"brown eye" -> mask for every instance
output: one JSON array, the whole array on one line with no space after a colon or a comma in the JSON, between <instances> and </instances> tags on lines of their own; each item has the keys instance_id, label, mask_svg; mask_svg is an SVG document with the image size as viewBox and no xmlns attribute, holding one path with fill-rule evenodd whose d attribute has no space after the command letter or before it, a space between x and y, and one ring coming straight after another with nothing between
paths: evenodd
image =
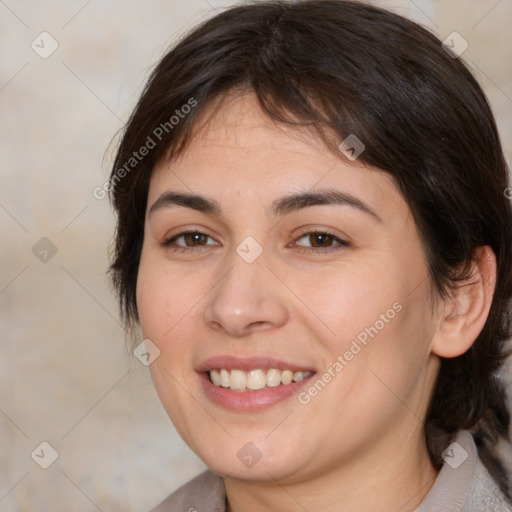
<instances>
[{"instance_id":1,"label":"brown eye","mask_svg":"<svg viewBox=\"0 0 512 512\"><path fill-rule=\"evenodd\" d=\"M306 251L315 253L339 250L349 246L349 242L342 239L337 236L327 232L315 231L317 232L312 232L304 233L296 242L297 246L302 248ZM297 243L301 240L305 240L307 243Z\"/></svg>"},{"instance_id":2,"label":"brown eye","mask_svg":"<svg viewBox=\"0 0 512 512\"><path fill-rule=\"evenodd\" d=\"M216 245L214 241L211 238L211 237L203 233L196 231L190 232L183 232L176 235L163 242L163 245L167 247L179 249L185 249L188 247L192 249L196 247L206 246L211 245Z\"/></svg>"},{"instance_id":3,"label":"brown eye","mask_svg":"<svg viewBox=\"0 0 512 512\"><path fill-rule=\"evenodd\" d=\"M332 241L333 241L333 237L331 235L323 233L313 233L309 235L310 239L311 246L316 247L323 247L330 246Z\"/></svg>"},{"instance_id":4,"label":"brown eye","mask_svg":"<svg viewBox=\"0 0 512 512\"><path fill-rule=\"evenodd\" d=\"M186 245L196 245L194 244L202 245L206 245L207 237L208 236L201 233L195 232L190 232L192 233L187 233L183 235L183 237L186 243Z\"/></svg>"}]
</instances>

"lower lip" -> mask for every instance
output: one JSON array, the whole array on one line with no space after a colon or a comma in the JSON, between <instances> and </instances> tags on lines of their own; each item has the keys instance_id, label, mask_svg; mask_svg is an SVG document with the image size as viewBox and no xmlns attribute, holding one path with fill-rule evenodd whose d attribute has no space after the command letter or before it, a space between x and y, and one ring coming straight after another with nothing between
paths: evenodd
<instances>
[{"instance_id":1,"label":"lower lip","mask_svg":"<svg viewBox=\"0 0 512 512\"><path fill-rule=\"evenodd\" d=\"M215 403L227 409L238 411L248 411L253 412L265 409L289 397L298 393L299 389L305 385L315 374L309 376L298 382L294 382L286 385L281 384L277 386L253 391L234 391L229 388L214 385L210 380L206 373L200 373L200 377L207 396Z\"/></svg>"}]
</instances>

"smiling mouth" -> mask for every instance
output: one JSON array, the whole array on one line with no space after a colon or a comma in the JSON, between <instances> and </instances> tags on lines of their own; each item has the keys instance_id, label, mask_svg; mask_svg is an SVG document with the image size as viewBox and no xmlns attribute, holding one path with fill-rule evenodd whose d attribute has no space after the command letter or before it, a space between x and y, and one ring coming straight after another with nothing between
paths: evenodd
<instances>
[{"instance_id":1,"label":"smiling mouth","mask_svg":"<svg viewBox=\"0 0 512 512\"><path fill-rule=\"evenodd\" d=\"M288 385L294 382L299 382L313 374L313 372L309 371L299 371L283 370L272 368L267 370L261 369L255 369L247 371L236 369L223 369L208 370L207 374L211 383L215 386L224 388L228 388L233 391L254 391Z\"/></svg>"}]
</instances>

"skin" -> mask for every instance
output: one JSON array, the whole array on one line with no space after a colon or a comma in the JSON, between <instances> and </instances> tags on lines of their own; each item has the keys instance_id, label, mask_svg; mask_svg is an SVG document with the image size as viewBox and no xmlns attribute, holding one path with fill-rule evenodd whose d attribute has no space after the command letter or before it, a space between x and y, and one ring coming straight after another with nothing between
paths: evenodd
<instances>
[{"instance_id":1,"label":"skin","mask_svg":"<svg viewBox=\"0 0 512 512\"><path fill-rule=\"evenodd\" d=\"M475 251L474 285L462 287L451 299L433 302L423 247L409 209L389 175L330 152L318 138L303 130L274 125L261 111L251 93L225 102L211 122L195 134L188 149L177 159L159 164L153 171L149 190L144 239L137 284L137 303L143 335L157 345L162 353L149 367L161 401L182 438L212 470L224 476L229 510L332 511L361 511L413 511L429 491L438 474L428 456L423 431L427 407L442 356L453 357L467 351L484 325L494 286L495 258L489 247ZM267 356L315 369L318 378L346 351L359 333L371 326L397 302L403 307L306 406L293 396L257 413L230 411L208 399L195 368L203 361L216 355ZM272 201L288 194L326 188L348 192L370 207L380 219L348 205L314 205L275 218L269 213ZM174 205L148 211L161 195L169 191L198 194L216 200L223 211L220 216ZM250 265L236 253L237 246L250 235L264 250ZM261 459L249 469L238 459L237 452L250 441L261 451ZM349 242L349 247L327 238L325 253L314 247L315 238L304 234L314 231L327 232ZM200 243L181 237L167 247L162 243L176 235L197 229L206 235Z\"/></svg>"}]
</instances>

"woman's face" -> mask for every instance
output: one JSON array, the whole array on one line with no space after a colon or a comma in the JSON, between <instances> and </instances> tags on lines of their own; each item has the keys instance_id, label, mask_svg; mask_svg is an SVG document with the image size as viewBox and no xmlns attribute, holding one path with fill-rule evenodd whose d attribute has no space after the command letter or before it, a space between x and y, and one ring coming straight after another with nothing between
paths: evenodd
<instances>
[{"instance_id":1,"label":"woman's face","mask_svg":"<svg viewBox=\"0 0 512 512\"><path fill-rule=\"evenodd\" d=\"M390 177L331 152L313 135L275 125L260 111L252 94L226 103L206 129L196 135L180 159L157 166L150 181L144 240L137 284L137 304L143 336L157 346L161 353L149 367L161 401L183 439L215 472L243 479L297 481L352 464L366 465L370 473L376 458L396 457L407 445L417 450L422 438L424 416L439 363L430 351L436 320L432 314L425 258L410 210Z\"/></svg>"}]
</instances>

